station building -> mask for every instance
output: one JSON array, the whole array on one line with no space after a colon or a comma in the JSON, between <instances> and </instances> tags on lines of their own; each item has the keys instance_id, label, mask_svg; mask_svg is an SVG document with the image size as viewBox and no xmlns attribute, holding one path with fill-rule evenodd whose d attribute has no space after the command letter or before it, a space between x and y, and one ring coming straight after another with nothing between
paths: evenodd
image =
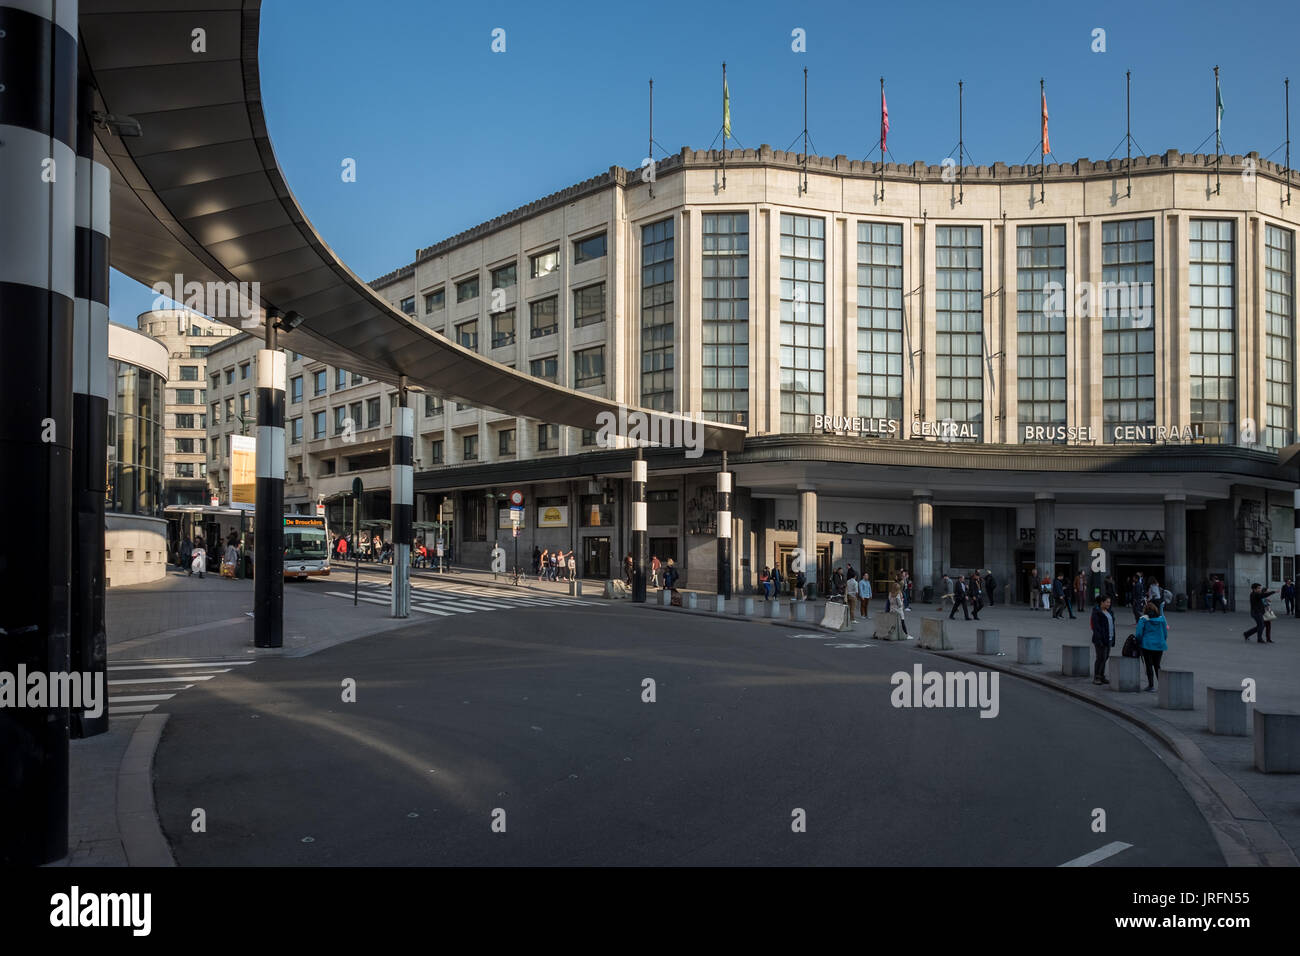
<instances>
[{"instance_id":1,"label":"station building","mask_svg":"<svg viewBox=\"0 0 1300 956\"><path fill-rule=\"evenodd\" d=\"M1293 575L1296 469L1279 465L1278 451L1295 441L1295 210L1285 169L1257 157L1163 154L1124 161L953 169L802 156L763 148L723 153L683 150L646 171L615 168L417 252L414 261L371 283L390 302L436 332L512 367L618 402L746 426L745 449L730 456L735 587L748 587L766 565L787 565L796 546L817 557L818 578L847 562L883 584L904 567L924 589L946 573L992 570L1006 599L1025 600L1035 573L1092 571L1099 560L1118 582L1140 569L1184 595L1220 574L1240 600L1254 580L1276 584ZM630 442L604 442L599 421L584 430L464 406L416 396L416 518L443 518L459 563L485 564L494 545L513 546L508 493L525 495L520 559L535 547L572 549L585 576L617 575L631 540ZM717 453L682 447L647 449L650 552L681 565L688 586L715 586ZM324 391L325 411L291 397L287 417L304 408L303 473L321 480L368 469L367 490L387 488L385 433L371 445L342 444L331 432L356 401Z\"/></svg>"}]
</instances>

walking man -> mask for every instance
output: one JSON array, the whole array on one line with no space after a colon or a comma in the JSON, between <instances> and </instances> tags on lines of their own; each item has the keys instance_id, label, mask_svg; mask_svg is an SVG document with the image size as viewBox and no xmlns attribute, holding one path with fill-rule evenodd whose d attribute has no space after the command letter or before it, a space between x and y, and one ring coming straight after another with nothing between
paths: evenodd
<instances>
[{"instance_id":1,"label":"walking man","mask_svg":"<svg viewBox=\"0 0 1300 956\"><path fill-rule=\"evenodd\" d=\"M954 618L956 612L959 608L962 610L965 620L970 620L970 615L967 606L968 590L965 575L959 575L958 579L954 586L954 601L952 609L949 616L950 620Z\"/></svg>"},{"instance_id":2,"label":"walking man","mask_svg":"<svg viewBox=\"0 0 1300 956\"><path fill-rule=\"evenodd\" d=\"M866 620L870 620L869 608L872 597L872 589L870 580L868 575L865 571L857 581L859 599L861 604L861 616Z\"/></svg>"}]
</instances>

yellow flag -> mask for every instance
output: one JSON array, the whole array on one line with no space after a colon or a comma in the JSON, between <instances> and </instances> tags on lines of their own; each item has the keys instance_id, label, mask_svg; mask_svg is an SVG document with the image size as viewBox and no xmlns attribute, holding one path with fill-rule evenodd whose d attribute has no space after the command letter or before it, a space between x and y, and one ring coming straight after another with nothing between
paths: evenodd
<instances>
[{"instance_id":1,"label":"yellow flag","mask_svg":"<svg viewBox=\"0 0 1300 956\"><path fill-rule=\"evenodd\" d=\"M724 79L723 116L723 128L724 138L731 137L731 128L729 98L729 92L727 83Z\"/></svg>"}]
</instances>

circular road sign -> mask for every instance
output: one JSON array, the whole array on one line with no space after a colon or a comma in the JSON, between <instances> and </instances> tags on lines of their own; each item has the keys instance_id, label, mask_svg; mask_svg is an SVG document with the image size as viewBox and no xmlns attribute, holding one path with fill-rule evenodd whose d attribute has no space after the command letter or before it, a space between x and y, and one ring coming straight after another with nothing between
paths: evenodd
<instances>
[{"instance_id":1,"label":"circular road sign","mask_svg":"<svg viewBox=\"0 0 1300 956\"><path fill-rule=\"evenodd\" d=\"M513 506L522 506L523 502L523 497L522 492L518 490L513 490L510 495L510 501Z\"/></svg>"}]
</instances>

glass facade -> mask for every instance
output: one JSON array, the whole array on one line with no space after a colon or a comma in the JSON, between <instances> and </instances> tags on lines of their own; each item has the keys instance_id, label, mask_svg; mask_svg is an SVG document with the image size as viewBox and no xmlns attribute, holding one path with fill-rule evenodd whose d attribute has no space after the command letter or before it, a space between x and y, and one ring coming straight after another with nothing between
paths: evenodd
<instances>
[{"instance_id":1,"label":"glass facade","mask_svg":"<svg viewBox=\"0 0 1300 956\"><path fill-rule=\"evenodd\" d=\"M671 218L642 227L641 370L641 404L648 409L669 410L674 406L674 352L673 348L674 330L674 222Z\"/></svg>"},{"instance_id":2,"label":"glass facade","mask_svg":"<svg viewBox=\"0 0 1300 956\"><path fill-rule=\"evenodd\" d=\"M1294 360L1295 309L1294 300L1294 233L1268 224L1265 235L1265 292L1266 376L1267 386L1266 401L1267 415L1264 432L1265 445L1271 449L1280 449L1294 442L1295 391Z\"/></svg>"},{"instance_id":3,"label":"glass facade","mask_svg":"<svg viewBox=\"0 0 1300 956\"><path fill-rule=\"evenodd\" d=\"M863 417L901 419L903 390L903 321L902 228L900 224L858 223L857 276L857 377L858 389L857 414Z\"/></svg>"},{"instance_id":4,"label":"glass facade","mask_svg":"<svg viewBox=\"0 0 1300 956\"><path fill-rule=\"evenodd\" d=\"M1236 435L1235 402L1235 339L1234 222L1230 220L1191 220L1189 228L1188 292L1189 296L1189 348L1191 395L1191 423L1200 426L1207 441L1233 444Z\"/></svg>"},{"instance_id":5,"label":"glass facade","mask_svg":"<svg viewBox=\"0 0 1300 956\"><path fill-rule=\"evenodd\" d=\"M1066 310L1063 297L1066 281L1064 224L1017 227L1017 374L1018 420L1022 430L1027 425L1066 425L1067 381ZM1048 303L1044 290L1050 282L1064 291Z\"/></svg>"},{"instance_id":6,"label":"glass facade","mask_svg":"<svg viewBox=\"0 0 1300 956\"><path fill-rule=\"evenodd\" d=\"M747 422L749 355L749 234L747 213L710 213L703 216L702 257L702 392L703 414L706 419L735 424Z\"/></svg>"},{"instance_id":7,"label":"glass facade","mask_svg":"<svg viewBox=\"0 0 1300 956\"><path fill-rule=\"evenodd\" d=\"M935 303L936 351L936 414L940 421L952 420L958 428L969 423L972 440L982 439L984 345L983 336L982 226L941 226L936 229L936 280Z\"/></svg>"},{"instance_id":8,"label":"glass facade","mask_svg":"<svg viewBox=\"0 0 1300 956\"><path fill-rule=\"evenodd\" d=\"M813 416L825 413L825 223L823 219L782 213L780 217L780 349L781 431L787 433L807 432L811 429Z\"/></svg>"},{"instance_id":9,"label":"glass facade","mask_svg":"<svg viewBox=\"0 0 1300 956\"><path fill-rule=\"evenodd\" d=\"M1102 272L1103 288L1099 305L1102 312L1102 399L1103 441L1114 442L1114 427L1124 425L1153 426L1155 422L1155 338L1152 296L1154 291L1154 222L1152 218L1102 223Z\"/></svg>"},{"instance_id":10,"label":"glass facade","mask_svg":"<svg viewBox=\"0 0 1300 956\"><path fill-rule=\"evenodd\" d=\"M109 359L110 388L107 429L107 481L106 510L119 513L153 516L162 516L162 503L164 378L149 371L122 361Z\"/></svg>"}]
</instances>

